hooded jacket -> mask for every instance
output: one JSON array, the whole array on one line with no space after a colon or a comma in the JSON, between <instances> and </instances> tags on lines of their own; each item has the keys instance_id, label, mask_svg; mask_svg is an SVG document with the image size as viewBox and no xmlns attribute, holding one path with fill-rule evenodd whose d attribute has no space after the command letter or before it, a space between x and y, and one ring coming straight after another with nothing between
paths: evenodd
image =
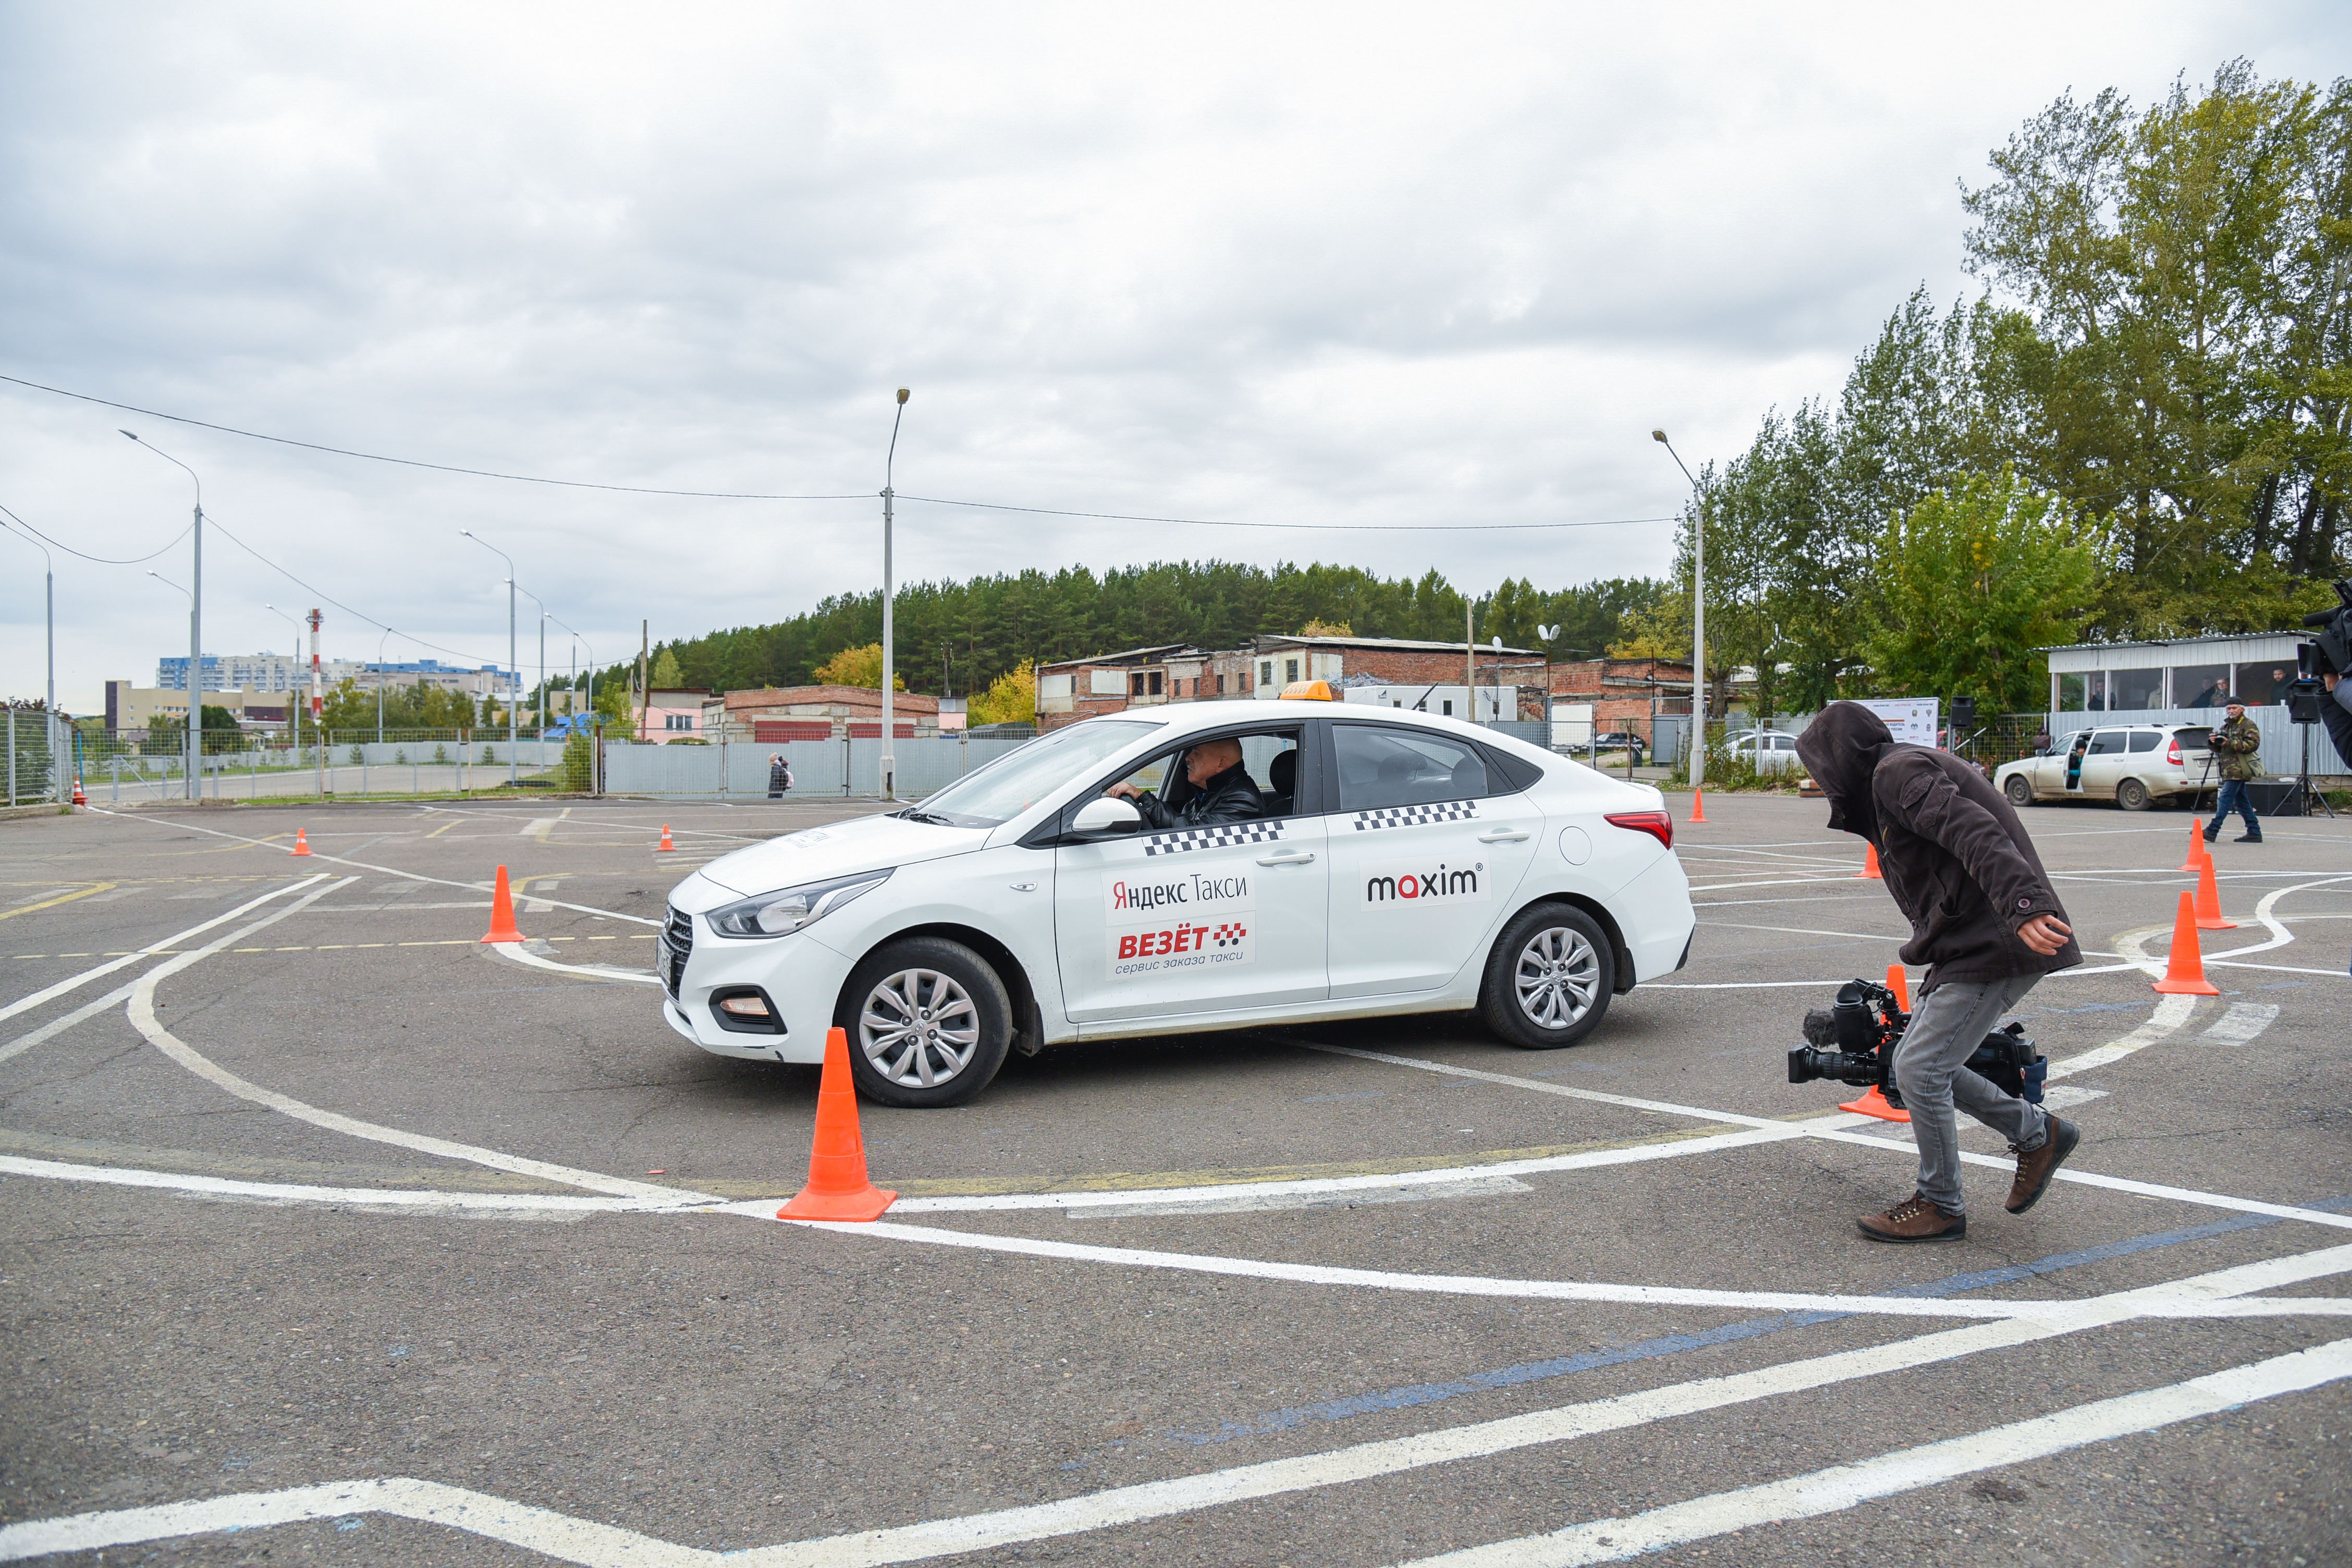
<instances>
[{"instance_id":1,"label":"hooded jacket","mask_svg":"<svg viewBox=\"0 0 2352 1568\"><path fill-rule=\"evenodd\" d=\"M2028 948L2017 934L2017 927L2039 914L2068 919L2013 808L1976 770L1946 752L1896 743L1882 720L1856 702L1830 703L1798 739L1799 756L1830 801L1829 827L1863 836L1876 847L1886 888L1914 930L1900 955L1906 963L1929 965L1921 994L1946 982L1984 981L2053 972L2081 963L2080 946L2070 938L2058 953L2045 957Z\"/></svg>"}]
</instances>

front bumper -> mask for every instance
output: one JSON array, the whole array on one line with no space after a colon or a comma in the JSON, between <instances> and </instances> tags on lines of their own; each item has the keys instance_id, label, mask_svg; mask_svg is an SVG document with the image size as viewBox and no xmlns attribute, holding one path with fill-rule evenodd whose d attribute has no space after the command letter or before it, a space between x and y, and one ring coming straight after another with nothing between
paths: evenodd
<instances>
[{"instance_id":1,"label":"front bumper","mask_svg":"<svg viewBox=\"0 0 2352 1568\"><path fill-rule=\"evenodd\" d=\"M702 918L672 913L669 920L692 921L692 939L682 967L672 963L673 949L667 930L658 946L657 972L664 978L663 1017L674 1030L711 1054L744 1059L816 1065L823 1062L826 1031L832 1026L835 1004L847 980L853 961L817 941L807 931L765 941L730 940L714 936ZM717 1022L712 1005L713 993L735 987L759 987L771 999L782 1027L782 1033L751 1033L727 1029Z\"/></svg>"}]
</instances>

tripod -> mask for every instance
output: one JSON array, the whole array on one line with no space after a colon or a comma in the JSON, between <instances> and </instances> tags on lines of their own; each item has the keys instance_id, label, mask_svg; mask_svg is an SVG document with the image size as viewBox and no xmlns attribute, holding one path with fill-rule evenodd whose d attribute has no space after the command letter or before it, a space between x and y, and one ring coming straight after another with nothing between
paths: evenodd
<instances>
[{"instance_id":1,"label":"tripod","mask_svg":"<svg viewBox=\"0 0 2352 1568\"><path fill-rule=\"evenodd\" d=\"M2297 721L2298 728L2301 733L2301 765L2296 783L2298 815L2312 816L2311 804L2315 798L2321 813L2333 819L2336 815L2324 794L2315 790L2311 781L2310 763L2313 721Z\"/></svg>"}]
</instances>

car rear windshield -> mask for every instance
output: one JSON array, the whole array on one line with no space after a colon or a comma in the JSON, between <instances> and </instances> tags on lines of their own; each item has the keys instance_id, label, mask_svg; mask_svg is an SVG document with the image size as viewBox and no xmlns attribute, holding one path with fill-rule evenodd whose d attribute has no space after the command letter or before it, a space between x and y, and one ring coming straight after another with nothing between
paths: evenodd
<instances>
[{"instance_id":1,"label":"car rear windshield","mask_svg":"<svg viewBox=\"0 0 2352 1568\"><path fill-rule=\"evenodd\" d=\"M919 803L916 820L934 819L960 827L993 827L1016 816L1108 757L1160 727L1155 722L1095 720L1052 731L974 772Z\"/></svg>"}]
</instances>

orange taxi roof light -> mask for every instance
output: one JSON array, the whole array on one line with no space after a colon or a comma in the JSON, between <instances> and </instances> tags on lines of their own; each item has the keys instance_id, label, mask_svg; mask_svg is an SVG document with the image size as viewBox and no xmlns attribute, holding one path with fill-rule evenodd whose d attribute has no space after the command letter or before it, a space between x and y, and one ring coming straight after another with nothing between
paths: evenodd
<instances>
[{"instance_id":1,"label":"orange taxi roof light","mask_svg":"<svg viewBox=\"0 0 2352 1568\"><path fill-rule=\"evenodd\" d=\"M1305 700L1332 701L1339 700L1328 681L1323 679L1292 681L1283 689L1279 696L1286 700Z\"/></svg>"}]
</instances>

